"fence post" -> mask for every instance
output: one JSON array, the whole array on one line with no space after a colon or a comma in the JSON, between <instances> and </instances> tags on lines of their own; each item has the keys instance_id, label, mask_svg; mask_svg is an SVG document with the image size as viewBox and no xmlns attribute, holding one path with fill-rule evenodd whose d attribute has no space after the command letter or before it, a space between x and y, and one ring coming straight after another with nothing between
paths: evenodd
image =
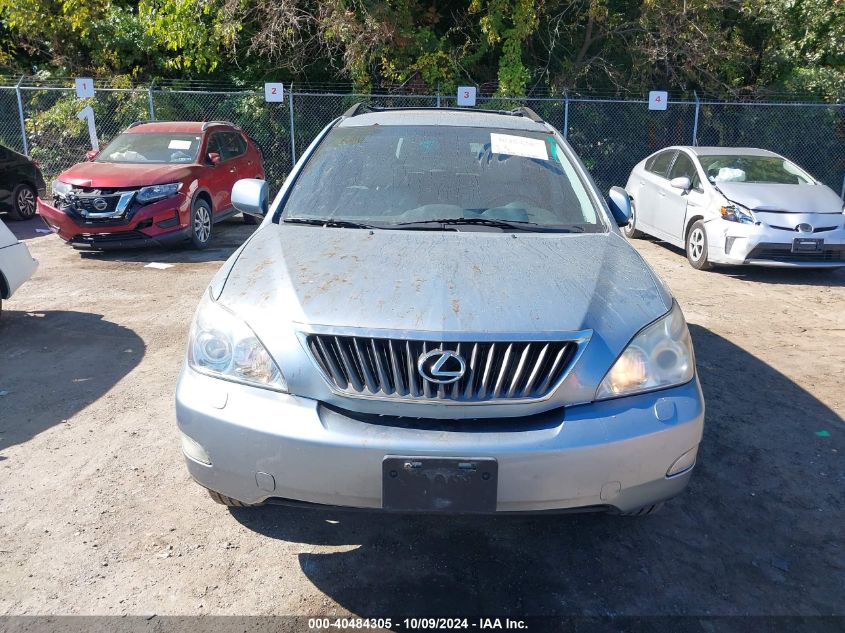
<instances>
[{"instance_id":1,"label":"fence post","mask_svg":"<svg viewBox=\"0 0 845 633\"><path fill-rule=\"evenodd\" d=\"M293 90L294 86L291 82L289 93L289 103L290 125L291 147L291 154L292 158L291 171L296 163L296 149L295 134L294 111L294 94Z\"/></svg>"},{"instance_id":2,"label":"fence post","mask_svg":"<svg viewBox=\"0 0 845 633\"><path fill-rule=\"evenodd\" d=\"M568 140L569 114L569 101L568 92L565 92L564 99L564 122L563 137Z\"/></svg>"},{"instance_id":3,"label":"fence post","mask_svg":"<svg viewBox=\"0 0 845 633\"><path fill-rule=\"evenodd\" d=\"M437 84L436 95L436 107L439 108L441 107L441 95L440 84L439 80Z\"/></svg>"},{"instance_id":4,"label":"fence post","mask_svg":"<svg viewBox=\"0 0 845 633\"><path fill-rule=\"evenodd\" d=\"M23 148L23 152L25 156L29 157L28 145L25 126L25 119L20 87L25 76L23 74L16 85L16 93L22 139Z\"/></svg>"},{"instance_id":5,"label":"fence post","mask_svg":"<svg viewBox=\"0 0 845 633\"><path fill-rule=\"evenodd\" d=\"M155 121L155 117L154 104L153 94L155 79L153 79L149 87L148 92L149 114L150 121Z\"/></svg>"},{"instance_id":6,"label":"fence post","mask_svg":"<svg viewBox=\"0 0 845 633\"><path fill-rule=\"evenodd\" d=\"M699 120L700 105L700 101L696 91L694 91L695 103L694 125L693 130L692 142L692 146L697 146L697 140Z\"/></svg>"}]
</instances>

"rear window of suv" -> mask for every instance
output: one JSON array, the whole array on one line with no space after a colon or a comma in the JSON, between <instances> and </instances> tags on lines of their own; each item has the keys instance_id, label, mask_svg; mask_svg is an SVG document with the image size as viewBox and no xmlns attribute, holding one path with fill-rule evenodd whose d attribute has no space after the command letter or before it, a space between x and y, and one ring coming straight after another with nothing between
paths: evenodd
<instances>
[{"instance_id":1,"label":"rear window of suv","mask_svg":"<svg viewBox=\"0 0 845 633\"><path fill-rule=\"evenodd\" d=\"M284 219L349 221L388 225L449 219L475 219L536 224L548 228L558 227L581 231L604 231L605 227L575 167L552 135L541 132L473 127L437 126L365 126L334 129L322 142L303 170L285 203Z\"/></svg>"}]
</instances>

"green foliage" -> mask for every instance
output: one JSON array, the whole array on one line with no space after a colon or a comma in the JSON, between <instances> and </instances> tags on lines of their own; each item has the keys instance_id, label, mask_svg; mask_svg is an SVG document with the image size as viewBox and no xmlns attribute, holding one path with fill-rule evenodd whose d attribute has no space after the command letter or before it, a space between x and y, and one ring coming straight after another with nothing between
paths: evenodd
<instances>
[{"instance_id":1,"label":"green foliage","mask_svg":"<svg viewBox=\"0 0 845 633\"><path fill-rule=\"evenodd\" d=\"M0 66L18 72L44 67L58 74L122 74L137 78L215 78L237 80L351 81L361 90L401 84L412 90L452 92L457 84L483 84L487 92L521 97L537 86L558 91L598 91L639 94L653 88L735 97L776 90L809 91L829 100L845 96L845 1L834 0L481 0L272 0L0 0Z\"/></svg>"}]
</instances>

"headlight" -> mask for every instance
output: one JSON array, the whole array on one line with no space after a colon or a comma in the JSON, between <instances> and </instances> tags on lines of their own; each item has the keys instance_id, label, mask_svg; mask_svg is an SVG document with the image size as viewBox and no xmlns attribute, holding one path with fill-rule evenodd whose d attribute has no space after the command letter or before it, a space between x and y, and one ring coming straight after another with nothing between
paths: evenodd
<instances>
[{"instance_id":1,"label":"headlight","mask_svg":"<svg viewBox=\"0 0 845 633\"><path fill-rule=\"evenodd\" d=\"M53 180L52 183L51 188L53 196L58 196L63 197L68 195L72 191L73 187L71 184L65 183L58 180Z\"/></svg>"},{"instance_id":2,"label":"headlight","mask_svg":"<svg viewBox=\"0 0 845 633\"><path fill-rule=\"evenodd\" d=\"M747 224L752 224L756 223L753 214L748 210L738 205L720 206L720 213L722 218L729 221Z\"/></svg>"},{"instance_id":3,"label":"headlight","mask_svg":"<svg viewBox=\"0 0 845 633\"><path fill-rule=\"evenodd\" d=\"M598 388L596 399L603 399L649 391L683 384L691 380L694 374L694 355L691 340L685 320L678 305L674 304L672 310L666 315L648 326L635 336L607 374Z\"/></svg>"},{"instance_id":4,"label":"headlight","mask_svg":"<svg viewBox=\"0 0 845 633\"><path fill-rule=\"evenodd\" d=\"M284 392L288 389L283 375L266 349L250 328L231 312L214 301L206 293L198 308L189 338L188 363L195 371L222 379Z\"/></svg>"},{"instance_id":5,"label":"headlight","mask_svg":"<svg viewBox=\"0 0 845 633\"><path fill-rule=\"evenodd\" d=\"M146 204L173 196L177 193L182 183L173 183L171 184L157 185L144 187L137 192L135 200L142 204Z\"/></svg>"}]
</instances>

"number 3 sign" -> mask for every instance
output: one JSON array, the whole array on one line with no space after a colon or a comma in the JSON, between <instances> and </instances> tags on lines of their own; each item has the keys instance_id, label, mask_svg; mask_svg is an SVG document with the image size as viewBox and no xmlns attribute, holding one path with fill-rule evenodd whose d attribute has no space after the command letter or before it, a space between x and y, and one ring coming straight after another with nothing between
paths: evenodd
<instances>
[{"instance_id":1,"label":"number 3 sign","mask_svg":"<svg viewBox=\"0 0 845 633\"><path fill-rule=\"evenodd\" d=\"M476 86L460 86L457 91L457 106L475 106L476 102Z\"/></svg>"}]
</instances>

